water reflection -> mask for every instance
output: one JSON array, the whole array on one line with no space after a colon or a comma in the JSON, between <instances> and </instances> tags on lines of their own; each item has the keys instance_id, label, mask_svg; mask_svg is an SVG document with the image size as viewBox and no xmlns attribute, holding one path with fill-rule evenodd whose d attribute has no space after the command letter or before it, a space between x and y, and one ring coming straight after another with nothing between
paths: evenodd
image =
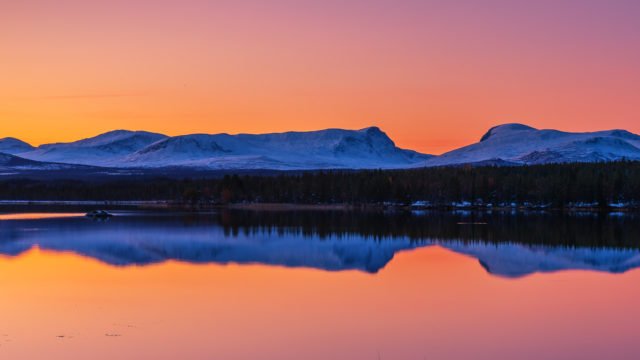
<instances>
[{"instance_id":1,"label":"water reflection","mask_svg":"<svg viewBox=\"0 0 640 360\"><path fill-rule=\"evenodd\" d=\"M375 273L384 268L398 252L421 247L438 246L475 258L488 273L505 277L520 277L539 272L551 272L563 270L590 270L614 273L620 273L640 266L640 226L635 215L611 216L599 214L559 214L447 213L437 212L424 214L364 212L265 212L223 211L209 214L123 213L107 222L95 222L83 217L21 216L4 216L0 222L0 253L9 256L18 256L35 247L53 251L78 253L114 266L146 265L172 260L194 263L245 264L256 263L275 266L316 268L329 271L352 270Z\"/></svg>"},{"instance_id":2,"label":"water reflection","mask_svg":"<svg viewBox=\"0 0 640 360\"><path fill-rule=\"evenodd\" d=\"M0 214L0 220L19 220L36 219L55 218L74 217L78 217L82 215L81 213L11 213L7 214Z\"/></svg>"}]
</instances>

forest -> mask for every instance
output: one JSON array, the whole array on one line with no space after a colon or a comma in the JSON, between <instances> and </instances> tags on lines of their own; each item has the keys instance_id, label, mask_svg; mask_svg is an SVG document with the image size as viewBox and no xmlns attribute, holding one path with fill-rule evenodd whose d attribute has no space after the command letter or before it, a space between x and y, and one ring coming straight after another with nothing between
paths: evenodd
<instances>
[{"instance_id":1,"label":"forest","mask_svg":"<svg viewBox=\"0 0 640 360\"><path fill-rule=\"evenodd\" d=\"M640 205L640 162L620 161L622 162L554 164L527 166L468 166L391 170L282 172L263 175L253 174L182 178L143 178L121 177L103 181L71 179L40 180L15 178L0 181L0 200L163 200L185 204L276 203L311 204L379 204L436 206L524 206L561 208L578 204L600 208L625 206L631 207Z\"/></svg>"}]
</instances>

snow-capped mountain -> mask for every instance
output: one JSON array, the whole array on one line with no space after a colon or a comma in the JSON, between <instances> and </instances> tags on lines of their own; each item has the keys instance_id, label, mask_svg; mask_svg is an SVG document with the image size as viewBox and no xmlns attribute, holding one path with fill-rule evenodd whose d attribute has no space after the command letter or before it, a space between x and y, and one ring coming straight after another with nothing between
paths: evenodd
<instances>
[{"instance_id":1,"label":"snow-capped mountain","mask_svg":"<svg viewBox=\"0 0 640 360\"><path fill-rule=\"evenodd\" d=\"M574 133L555 130L540 130L521 124L506 124L492 128L481 138L480 142L460 148L428 160L421 166L439 166L472 163L484 163L493 162L497 163L530 164L611 161L627 159L632 160L640 160L640 136L636 135L624 130L613 130L594 132Z\"/></svg>"},{"instance_id":2,"label":"snow-capped mountain","mask_svg":"<svg viewBox=\"0 0 640 360\"><path fill-rule=\"evenodd\" d=\"M8 154L12 155L22 153L33 150L34 147L27 143L18 139L10 137L0 139L0 153Z\"/></svg>"},{"instance_id":3,"label":"snow-capped mountain","mask_svg":"<svg viewBox=\"0 0 640 360\"><path fill-rule=\"evenodd\" d=\"M376 126L359 130L332 129L307 132L292 132L256 135L244 134L235 135L223 134L210 135L198 134L172 137L144 132L115 131L92 138L71 143L43 145L33 150L18 154L26 159L119 168L146 168L183 167L213 169L311 169L346 168L354 169L369 168L402 168L424 161L431 156L398 148L388 136Z\"/></svg>"},{"instance_id":4,"label":"snow-capped mountain","mask_svg":"<svg viewBox=\"0 0 640 360\"><path fill-rule=\"evenodd\" d=\"M231 135L226 134L208 135L201 134L172 137L153 144L129 156L122 162L122 166L143 167L182 166L212 168L258 168L283 169L362 168L400 168L427 159L427 155L397 148L391 139L377 127L371 127L356 131L335 129L307 132L292 132L256 135L247 134Z\"/></svg>"},{"instance_id":5,"label":"snow-capped mountain","mask_svg":"<svg viewBox=\"0 0 640 360\"><path fill-rule=\"evenodd\" d=\"M36 148L14 154L23 158L37 161L87 165L98 166L108 166L110 163L117 164L118 160L155 142L167 138L164 135L142 131L136 131L116 130L86 139L69 143L59 143L42 145Z\"/></svg>"}]
</instances>

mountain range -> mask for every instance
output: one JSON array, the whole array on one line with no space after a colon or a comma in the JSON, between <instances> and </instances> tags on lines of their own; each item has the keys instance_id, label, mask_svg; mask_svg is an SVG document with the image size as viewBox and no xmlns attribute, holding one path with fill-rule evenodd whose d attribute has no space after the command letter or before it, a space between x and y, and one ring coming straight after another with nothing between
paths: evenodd
<instances>
[{"instance_id":1,"label":"mountain range","mask_svg":"<svg viewBox=\"0 0 640 360\"><path fill-rule=\"evenodd\" d=\"M253 169L284 170L344 169L393 169L470 164L521 165L553 163L640 160L640 136L624 130L613 130L577 133L537 129L523 124L506 124L492 128L476 143L436 156L399 148L378 126L357 130L329 129L320 131L255 134L195 134L170 137L165 135L143 131L116 130L76 142L47 144L36 147L15 138L0 139L0 171L68 169L72 166L120 169L152 169L175 168L214 170L249 170Z\"/></svg>"}]
</instances>

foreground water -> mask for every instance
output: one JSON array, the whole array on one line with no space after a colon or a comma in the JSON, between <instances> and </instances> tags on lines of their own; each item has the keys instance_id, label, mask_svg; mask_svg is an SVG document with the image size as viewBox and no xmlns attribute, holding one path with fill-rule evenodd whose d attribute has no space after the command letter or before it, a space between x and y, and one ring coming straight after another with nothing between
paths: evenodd
<instances>
[{"instance_id":1,"label":"foreground water","mask_svg":"<svg viewBox=\"0 0 640 360\"><path fill-rule=\"evenodd\" d=\"M5 359L515 359L639 359L636 332L640 319L640 225L637 216L621 214L576 214L572 215L440 213L400 214L337 212L224 212L195 214L120 212L108 222L92 221L76 213L0 214L0 358Z\"/></svg>"}]
</instances>

